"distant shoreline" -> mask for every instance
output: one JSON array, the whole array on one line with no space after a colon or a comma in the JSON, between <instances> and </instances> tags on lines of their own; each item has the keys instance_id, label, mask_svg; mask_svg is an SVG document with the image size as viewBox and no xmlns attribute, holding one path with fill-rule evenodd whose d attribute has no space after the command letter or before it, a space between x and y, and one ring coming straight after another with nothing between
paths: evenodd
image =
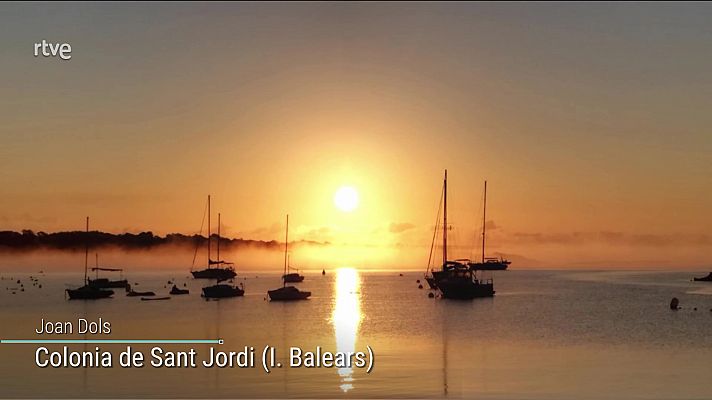
<instances>
[{"instance_id":1,"label":"distant shoreline","mask_svg":"<svg viewBox=\"0 0 712 400\"><path fill-rule=\"evenodd\" d=\"M84 250L87 245L92 248L106 248L110 247L128 250L146 250L174 246L195 248L196 246L207 245L207 237L200 235L187 235L179 233L173 233L162 236L155 235L150 231L135 233L129 233L115 234L97 231L84 232L80 231L72 231L48 233L44 232L34 232L30 230L23 230L22 232L8 231L0 231L0 252L21 252L39 250L51 250L74 251ZM284 244L274 240L269 241L237 238L230 238L220 237L219 242L221 247L225 249L246 248L269 249L267 250L279 249ZM303 240L295 242L309 245L324 246L330 243ZM211 235L211 241L216 244L218 239L217 235Z\"/></svg>"}]
</instances>

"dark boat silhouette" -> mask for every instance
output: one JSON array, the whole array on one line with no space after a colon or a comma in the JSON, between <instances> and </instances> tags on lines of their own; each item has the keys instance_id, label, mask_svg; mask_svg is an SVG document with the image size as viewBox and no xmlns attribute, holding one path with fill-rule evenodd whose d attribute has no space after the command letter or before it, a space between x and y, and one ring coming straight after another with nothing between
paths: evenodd
<instances>
[{"instance_id":1,"label":"dark boat silhouette","mask_svg":"<svg viewBox=\"0 0 712 400\"><path fill-rule=\"evenodd\" d=\"M171 295L184 295L189 294L189 290L187 289L181 289L179 288L175 285L174 284L170 292Z\"/></svg>"},{"instance_id":2,"label":"dark boat silhouette","mask_svg":"<svg viewBox=\"0 0 712 400\"><path fill-rule=\"evenodd\" d=\"M98 260L98 252L96 255L96 263L94 267L90 270L96 272L96 279L88 279L88 284L95 287L100 288L125 288L129 285L127 279L112 280L105 278L99 278L98 274L99 271L112 272L118 272L121 274L120 278L122 278L123 269L117 268L103 268L99 267Z\"/></svg>"},{"instance_id":3,"label":"dark boat silhouette","mask_svg":"<svg viewBox=\"0 0 712 400\"><path fill-rule=\"evenodd\" d=\"M268 291L269 298L273 301L283 301L302 300L306 300L311 296L311 292L307 291L302 291L297 288L293 286L284 286L280 288Z\"/></svg>"},{"instance_id":4,"label":"dark boat silhouette","mask_svg":"<svg viewBox=\"0 0 712 400\"><path fill-rule=\"evenodd\" d=\"M100 278L96 279L89 279L89 285L99 288L125 288L128 284L128 280L115 280L113 281L106 278Z\"/></svg>"},{"instance_id":5,"label":"dark boat silhouette","mask_svg":"<svg viewBox=\"0 0 712 400\"><path fill-rule=\"evenodd\" d=\"M506 270L511 263L510 261L503 258L489 257L485 257L486 239L486 217L487 195L487 182L485 179L484 186L483 208L482 231L482 247L481 262L468 262L469 267L474 270L486 270L490 271L501 270Z\"/></svg>"},{"instance_id":6,"label":"dark boat silhouette","mask_svg":"<svg viewBox=\"0 0 712 400\"><path fill-rule=\"evenodd\" d=\"M233 278L217 278L217 283L218 284L202 288L202 296L207 299L213 298L214 299L244 296L244 289L231 284L221 284L220 282ZM222 214L218 213L218 229L217 236L218 240L217 249L217 258L220 259L220 233L221 225L220 220ZM210 233L209 233L208 241L209 253L208 257L210 257ZM232 263L228 263L224 261L220 261L219 263L232 265ZM231 272L236 275L231 267L230 269Z\"/></svg>"},{"instance_id":7,"label":"dark boat silhouette","mask_svg":"<svg viewBox=\"0 0 712 400\"><path fill-rule=\"evenodd\" d=\"M694 282L695 281L712 282L712 272L710 272L707 276L701 277L700 278L696 277L693 278Z\"/></svg>"},{"instance_id":8,"label":"dark boat silhouette","mask_svg":"<svg viewBox=\"0 0 712 400\"><path fill-rule=\"evenodd\" d=\"M202 288L203 297L208 298L225 298L243 296L244 294L244 289L241 288L234 285L226 284L218 284Z\"/></svg>"},{"instance_id":9,"label":"dark boat silhouette","mask_svg":"<svg viewBox=\"0 0 712 400\"><path fill-rule=\"evenodd\" d=\"M141 300L144 301L156 301L165 300L169 300L172 298L167 296L165 297L142 297Z\"/></svg>"},{"instance_id":10,"label":"dark boat silhouette","mask_svg":"<svg viewBox=\"0 0 712 400\"><path fill-rule=\"evenodd\" d=\"M303 281L305 277L297 273L288 273L290 274L283 275L282 279L286 282L289 283L298 283Z\"/></svg>"},{"instance_id":11,"label":"dark boat silhouette","mask_svg":"<svg viewBox=\"0 0 712 400\"><path fill-rule=\"evenodd\" d=\"M302 291L295 287L286 285L287 281L283 278L287 276L288 260L288 234L289 216L287 215L285 243L284 272L282 282L283 280L283 287L267 291L271 301L284 301L305 300L312 295L310 291Z\"/></svg>"},{"instance_id":12,"label":"dark boat silhouette","mask_svg":"<svg viewBox=\"0 0 712 400\"><path fill-rule=\"evenodd\" d=\"M289 263L289 256L288 254L287 263L287 271L294 269L296 272L289 273L289 272L285 273L282 277L283 281L289 283L298 283L303 281L304 280L304 276L303 276L298 273L298 269L292 268Z\"/></svg>"},{"instance_id":13,"label":"dark boat silhouette","mask_svg":"<svg viewBox=\"0 0 712 400\"><path fill-rule=\"evenodd\" d=\"M83 299L84 300L97 299L110 298L114 293L114 291L102 289L87 285L85 285L77 289L66 289L67 294L71 300Z\"/></svg>"},{"instance_id":14,"label":"dark boat silhouette","mask_svg":"<svg viewBox=\"0 0 712 400\"><path fill-rule=\"evenodd\" d=\"M132 290L130 290L126 295L127 297L131 297L150 296L154 296L156 295L155 292L151 291L140 292Z\"/></svg>"},{"instance_id":15,"label":"dark boat silhouette","mask_svg":"<svg viewBox=\"0 0 712 400\"><path fill-rule=\"evenodd\" d=\"M483 297L493 297L495 292L492 278L485 280L477 277L476 269L472 268L468 260L448 260L447 247L447 234L448 230L447 219L447 171L446 169L443 184L442 202L443 220L442 267L440 271L431 271L430 276L426 275L426 280L431 287L435 286L442 294L442 298L453 299L471 299ZM431 259L432 257L432 250L434 246L431 246Z\"/></svg>"},{"instance_id":16,"label":"dark boat silhouette","mask_svg":"<svg viewBox=\"0 0 712 400\"><path fill-rule=\"evenodd\" d=\"M89 217L86 217L86 232L87 240L85 250L84 286L76 289L66 289L66 292L70 300L82 300L101 299L110 297L115 293L111 290L106 290L90 285L89 286L88 273L88 256L89 246L88 242L89 230Z\"/></svg>"},{"instance_id":17,"label":"dark boat silhouette","mask_svg":"<svg viewBox=\"0 0 712 400\"><path fill-rule=\"evenodd\" d=\"M512 262L503 258L497 258L491 257L489 258L485 258L482 262L476 263L472 262L468 264L473 270L496 271L502 270L506 270L511 263Z\"/></svg>"},{"instance_id":18,"label":"dark boat silhouette","mask_svg":"<svg viewBox=\"0 0 712 400\"><path fill-rule=\"evenodd\" d=\"M192 276L196 279L214 279L220 281L228 280L237 276L237 275L234 269L234 264L220 259L219 254L219 248L220 240L218 236L218 253L217 260L212 260L210 254L211 248L210 243L211 239L210 220L210 196L208 196L208 210L207 214L208 224L207 238L208 248L208 264L206 268L201 270L191 270Z\"/></svg>"},{"instance_id":19,"label":"dark boat silhouette","mask_svg":"<svg viewBox=\"0 0 712 400\"><path fill-rule=\"evenodd\" d=\"M482 297L492 297L495 293L492 279L482 280L477 278L475 271L465 264L458 265L449 265L449 267L436 283L444 298L455 299L472 299Z\"/></svg>"}]
</instances>

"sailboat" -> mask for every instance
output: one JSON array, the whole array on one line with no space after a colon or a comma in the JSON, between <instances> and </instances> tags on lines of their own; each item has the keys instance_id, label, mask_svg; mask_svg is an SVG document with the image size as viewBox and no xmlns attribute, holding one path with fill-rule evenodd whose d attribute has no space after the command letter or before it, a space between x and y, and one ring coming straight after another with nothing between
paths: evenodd
<instances>
[{"instance_id":1,"label":"sailboat","mask_svg":"<svg viewBox=\"0 0 712 400\"><path fill-rule=\"evenodd\" d=\"M216 279L220 281L231 279L237 275L234 269L233 264L219 259L219 253L218 256L218 260L212 260L210 257L210 237L211 233L210 226L210 194L208 197L208 213L207 217L208 221L208 266L204 269L195 271L191 270L191 273L195 279ZM219 239L218 241L218 251L219 249Z\"/></svg>"},{"instance_id":2,"label":"sailboat","mask_svg":"<svg viewBox=\"0 0 712 400\"><path fill-rule=\"evenodd\" d=\"M96 279L88 279L88 284L95 287L104 289L105 288L125 288L129 285L127 279L112 280L105 278L99 278L98 273L99 271L112 272L118 272L122 274L123 269L117 268L103 268L99 267L98 260L98 254L95 254L96 259L95 263L95 267L92 268L91 271L96 272ZM124 277L121 274L120 279Z\"/></svg>"},{"instance_id":3,"label":"sailboat","mask_svg":"<svg viewBox=\"0 0 712 400\"><path fill-rule=\"evenodd\" d=\"M498 258L494 257L485 257L486 233L486 219L487 191L487 180L484 184L483 218L482 223L482 247L481 262L469 262L468 264L471 269L476 270L506 270L511 263L511 262L501 257Z\"/></svg>"},{"instance_id":4,"label":"sailboat","mask_svg":"<svg viewBox=\"0 0 712 400\"><path fill-rule=\"evenodd\" d=\"M223 298L243 296L244 294L244 289L231 284L221 284L220 282L228 279L222 279L218 278L218 284L202 288L203 297L208 298ZM231 263L220 260L220 229L221 225L220 220L221 215L218 214L217 254L218 262L223 265L233 265ZM208 231L208 247L210 250L210 231ZM230 267L230 271L235 275L234 268ZM210 261L210 254L208 254L208 258Z\"/></svg>"},{"instance_id":5,"label":"sailboat","mask_svg":"<svg viewBox=\"0 0 712 400\"><path fill-rule=\"evenodd\" d=\"M709 274L703 277L695 277L694 276L693 281L695 281L712 282L712 272L709 273Z\"/></svg>"},{"instance_id":6,"label":"sailboat","mask_svg":"<svg viewBox=\"0 0 712 400\"><path fill-rule=\"evenodd\" d=\"M286 285L287 281L283 278L283 286L280 288L267 291L271 301L282 301L305 300L312 295L310 291L302 291L295 287ZM283 277L287 275L288 261L288 234L289 216L287 215L286 231L285 238L284 270L284 274Z\"/></svg>"},{"instance_id":7,"label":"sailboat","mask_svg":"<svg viewBox=\"0 0 712 400\"><path fill-rule=\"evenodd\" d=\"M442 196L443 200L443 218L442 267L440 271L432 271L432 275L428 278L428 283L436 287L441 291L443 298L456 299L471 299L481 297L492 297L495 293L492 279L485 280L477 278L476 270L472 269L465 260L448 260L447 245L447 233L448 229L447 220L447 170L445 170L443 185L443 192Z\"/></svg>"},{"instance_id":8,"label":"sailboat","mask_svg":"<svg viewBox=\"0 0 712 400\"><path fill-rule=\"evenodd\" d=\"M89 241L89 216L86 219L86 238L85 257L84 280L84 285L76 289L66 289L66 292L70 300L79 299L97 299L108 298L115 293L111 290L106 290L90 285L88 277L88 263Z\"/></svg>"},{"instance_id":9,"label":"sailboat","mask_svg":"<svg viewBox=\"0 0 712 400\"><path fill-rule=\"evenodd\" d=\"M291 270L295 270L296 272L289 273L285 273L282 277L283 281L289 283L298 283L303 281L304 280L304 276L299 274L299 270L295 268L292 268L289 262L289 257L288 255L287 267L287 271Z\"/></svg>"}]
</instances>

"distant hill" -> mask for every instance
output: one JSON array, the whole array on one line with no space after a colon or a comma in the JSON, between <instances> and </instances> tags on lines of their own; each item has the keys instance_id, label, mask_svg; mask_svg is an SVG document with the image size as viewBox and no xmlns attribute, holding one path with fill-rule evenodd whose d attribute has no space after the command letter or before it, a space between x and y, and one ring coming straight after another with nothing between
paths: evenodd
<instances>
[{"instance_id":1,"label":"distant hill","mask_svg":"<svg viewBox=\"0 0 712 400\"><path fill-rule=\"evenodd\" d=\"M206 244L207 238L201 235L186 235L178 233L168 234L164 237L155 235L150 231L138 233L129 233L115 234L97 231L84 232L78 231L48 233L44 232L34 232L30 230L23 230L22 232L6 231L0 231L0 251L28 251L40 249L48 249L74 251L84 249L88 243L91 248L104 247L113 247L128 250L143 250L165 246L185 246L193 248L197 246ZM270 249L281 249L282 244L274 240L270 241L255 240L238 238L239 239L220 237L220 246L224 249L247 247ZM311 241L301 241L297 243L316 245L326 245L326 243ZM211 235L212 240L216 245L217 235Z\"/></svg>"}]
</instances>

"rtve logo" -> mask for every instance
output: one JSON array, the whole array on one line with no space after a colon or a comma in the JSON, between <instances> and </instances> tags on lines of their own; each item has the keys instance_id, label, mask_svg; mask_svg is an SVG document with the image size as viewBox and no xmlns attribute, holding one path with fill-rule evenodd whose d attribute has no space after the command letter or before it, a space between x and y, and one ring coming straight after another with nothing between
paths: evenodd
<instances>
[{"instance_id":1,"label":"rtve logo","mask_svg":"<svg viewBox=\"0 0 712 400\"><path fill-rule=\"evenodd\" d=\"M55 43L57 44L49 43L44 39L42 41L34 44L34 56L37 57L41 55L44 57L57 57L63 60L70 60L72 56L71 53L72 52L71 45L67 43Z\"/></svg>"}]
</instances>

